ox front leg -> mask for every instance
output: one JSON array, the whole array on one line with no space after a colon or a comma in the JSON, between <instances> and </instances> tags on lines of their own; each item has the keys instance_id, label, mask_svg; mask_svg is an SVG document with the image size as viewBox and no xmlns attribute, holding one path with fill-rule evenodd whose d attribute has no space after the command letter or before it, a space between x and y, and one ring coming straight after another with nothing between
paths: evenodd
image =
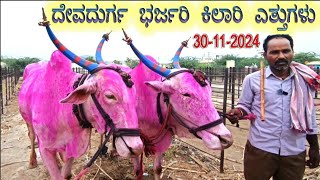
<instances>
[{"instance_id":1,"label":"ox front leg","mask_svg":"<svg viewBox=\"0 0 320 180\"><path fill-rule=\"evenodd\" d=\"M37 165L37 158L36 160L37 156L35 150L35 138L36 138L32 124L28 124L27 122L28 134L31 144L31 150L29 162L29 168L31 169L37 167L38 163Z\"/></svg>"},{"instance_id":2,"label":"ox front leg","mask_svg":"<svg viewBox=\"0 0 320 180\"><path fill-rule=\"evenodd\" d=\"M71 159L67 159L65 162L65 163L62 168L61 173L62 177L64 177L64 179L71 179L72 175L71 173L73 161L74 161L74 158L69 158Z\"/></svg>"},{"instance_id":3,"label":"ox front leg","mask_svg":"<svg viewBox=\"0 0 320 180\"><path fill-rule=\"evenodd\" d=\"M134 167L134 172L138 180L141 180L142 178L144 169L143 168L143 164L141 167L141 164L140 157L134 157L136 158L132 158L132 160ZM143 156L142 154L141 156Z\"/></svg>"},{"instance_id":4,"label":"ox front leg","mask_svg":"<svg viewBox=\"0 0 320 180\"><path fill-rule=\"evenodd\" d=\"M162 164L163 155L162 153L158 153L158 152L153 156L153 160L154 164L153 163L154 179L156 180L160 180L160 176L162 172L162 167L161 163Z\"/></svg>"},{"instance_id":5,"label":"ox front leg","mask_svg":"<svg viewBox=\"0 0 320 180\"><path fill-rule=\"evenodd\" d=\"M56 152L53 152L48 150L44 148L40 148L40 151L42 159L44 164L48 170L51 178L51 180L61 180L64 178L61 175L60 169L58 165L58 162L56 156Z\"/></svg>"}]
</instances>

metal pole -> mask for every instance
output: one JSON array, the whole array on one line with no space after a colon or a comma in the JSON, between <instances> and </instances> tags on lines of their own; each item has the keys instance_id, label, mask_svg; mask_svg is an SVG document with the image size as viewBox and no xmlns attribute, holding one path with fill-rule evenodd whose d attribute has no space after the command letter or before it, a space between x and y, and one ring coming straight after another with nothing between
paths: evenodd
<instances>
[{"instance_id":1,"label":"metal pole","mask_svg":"<svg viewBox=\"0 0 320 180\"><path fill-rule=\"evenodd\" d=\"M231 94L232 92L231 97L232 95L231 102L231 106L232 110L234 108L235 96L235 74L236 70L235 72L235 67L233 67L230 69L232 74L231 75L231 79L232 77L231 81L232 85L231 83Z\"/></svg>"},{"instance_id":2,"label":"metal pole","mask_svg":"<svg viewBox=\"0 0 320 180\"><path fill-rule=\"evenodd\" d=\"M224 89L223 106L223 111L224 115L226 113L227 97L227 93L228 89L227 91L228 81L228 68L225 68L224 77L225 77L224 82ZM220 173L223 173L224 171L224 150L221 150L220 159ZM226 119L224 116L223 118L223 122L225 125L226 121Z\"/></svg>"},{"instance_id":3,"label":"metal pole","mask_svg":"<svg viewBox=\"0 0 320 180\"><path fill-rule=\"evenodd\" d=\"M12 99L11 98L11 84L10 80L11 82L11 77L10 68L8 68L8 75L7 73L8 77L7 75L8 81L8 97L9 95L8 100Z\"/></svg>"},{"instance_id":4,"label":"metal pole","mask_svg":"<svg viewBox=\"0 0 320 180\"><path fill-rule=\"evenodd\" d=\"M14 75L14 70L12 67L11 72L11 89L12 87L11 92L13 96L14 93L14 86L15 88L14 80L15 76Z\"/></svg>"},{"instance_id":5,"label":"metal pole","mask_svg":"<svg viewBox=\"0 0 320 180\"><path fill-rule=\"evenodd\" d=\"M229 71L229 88L228 89L230 93L231 91L231 86L232 80L231 82L232 78L231 79L232 72L231 74L232 69L230 66Z\"/></svg>"},{"instance_id":6,"label":"metal pole","mask_svg":"<svg viewBox=\"0 0 320 180\"><path fill-rule=\"evenodd\" d=\"M6 68L5 79L6 93L6 101L5 105L7 106L8 104L8 82L7 78L8 74L8 68Z\"/></svg>"},{"instance_id":7,"label":"metal pole","mask_svg":"<svg viewBox=\"0 0 320 180\"><path fill-rule=\"evenodd\" d=\"M1 103L1 114L3 114L4 113L3 108L4 105L2 104L4 103L3 100L3 90L2 86L3 76L3 71L2 73L3 69L1 66L0 74L1 80L0 89Z\"/></svg>"},{"instance_id":8,"label":"metal pole","mask_svg":"<svg viewBox=\"0 0 320 180\"><path fill-rule=\"evenodd\" d=\"M241 97L240 96L240 86L242 75L241 77L242 73L241 68L238 68L237 78L238 80L238 94L237 98Z\"/></svg>"}]
</instances>

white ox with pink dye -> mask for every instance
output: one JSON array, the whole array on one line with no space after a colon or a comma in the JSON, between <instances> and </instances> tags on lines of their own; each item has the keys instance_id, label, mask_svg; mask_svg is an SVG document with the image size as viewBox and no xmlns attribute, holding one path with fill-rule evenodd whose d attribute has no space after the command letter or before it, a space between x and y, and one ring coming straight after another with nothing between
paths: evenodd
<instances>
[{"instance_id":1,"label":"white ox with pink dye","mask_svg":"<svg viewBox=\"0 0 320 180\"><path fill-rule=\"evenodd\" d=\"M230 147L233 142L230 131L223 125L223 120L219 115L211 100L212 94L212 90L208 81L202 72L181 68L179 64L179 56L183 47L187 46L187 41L184 41L176 53L173 59L174 69L161 68L153 57L142 55L132 43L132 40L124 33L127 39L124 39L130 46L140 60L140 64L131 71L130 74L137 88L137 100L138 102L137 111L142 138L145 146L145 154L152 155L154 162L153 166L155 179L160 179L162 169L161 165L163 154L169 147L172 141L173 136L192 138L196 137L200 138L207 147L212 150L221 150ZM138 179L142 179L143 169L140 165L141 163L139 158L133 158L134 169ZM99 64L103 63L100 53L103 42L102 40L96 52L96 59Z\"/></svg>"},{"instance_id":2,"label":"white ox with pink dye","mask_svg":"<svg viewBox=\"0 0 320 180\"><path fill-rule=\"evenodd\" d=\"M24 75L24 80L19 95L19 107L22 117L26 121L32 146L30 158L30 167L37 167L36 155L34 148L35 137L37 137L40 153L45 166L48 169L51 179L58 180L70 178L72 164L74 160L84 154L89 147L91 128L85 128L81 127L73 111L73 104L82 104L83 112L80 117L84 119L101 134L105 134L112 129L115 137L115 146L119 154L124 157L134 157L140 155L143 150L143 144L140 138L136 109L136 90L128 74L122 71L117 67L108 65L100 65L85 60L74 54L62 45L50 29L48 20L38 24L45 26L52 41L59 50L53 53L49 62L34 64L27 66ZM89 71L90 75L83 79L83 84L79 83L78 86L74 87L75 82L83 75L72 72L71 63L68 59L78 64ZM64 162L62 168L59 167L57 157L58 153Z\"/></svg>"}]
</instances>

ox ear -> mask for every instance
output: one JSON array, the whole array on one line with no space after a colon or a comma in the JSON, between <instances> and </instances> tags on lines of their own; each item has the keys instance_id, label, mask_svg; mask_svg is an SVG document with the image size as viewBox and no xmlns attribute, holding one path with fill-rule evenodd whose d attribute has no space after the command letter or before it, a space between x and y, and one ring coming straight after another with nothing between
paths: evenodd
<instances>
[{"instance_id":1,"label":"ox ear","mask_svg":"<svg viewBox=\"0 0 320 180\"><path fill-rule=\"evenodd\" d=\"M61 100L60 99L60 103L65 103L80 104L85 102L91 94L95 93L97 89L96 82L91 82L93 83L84 84L78 87L73 91L65 98Z\"/></svg>"},{"instance_id":2,"label":"ox ear","mask_svg":"<svg viewBox=\"0 0 320 180\"><path fill-rule=\"evenodd\" d=\"M175 91L174 90L169 83L167 83L159 81L148 81L144 83L153 89L158 92L162 92L167 94L171 94Z\"/></svg>"}]
</instances>

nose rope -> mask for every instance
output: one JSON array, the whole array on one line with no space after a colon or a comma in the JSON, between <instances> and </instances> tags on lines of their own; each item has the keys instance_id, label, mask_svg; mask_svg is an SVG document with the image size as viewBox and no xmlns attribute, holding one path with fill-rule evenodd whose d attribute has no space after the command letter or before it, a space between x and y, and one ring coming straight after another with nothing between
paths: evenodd
<instances>
[{"instance_id":1,"label":"nose rope","mask_svg":"<svg viewBox=\"0 0 320 180\"><path fill-rule=\"evenodd\" d=\"M160 92L157 97L157 111L160 124L163 120L163 118L160 103L160 97L162 93L164 97L164 101L168 107L170 106L171 108L170 113L173 117L179 124L187 129L189 129L187 130L198 138L201 139L197 134L198 131L206 130L208 133L207 129L218 125L222 123L223 123L223 118L220 117L220 118L212 122L210 122L201 126L196 125L196 124L189 120L185 118L180 115L175 111L170 103L170 100L168 95ZM195 126L197 127L191 128L183 121L186 121Z\"/></svg>"},{"instance_id":2,"label":"nose rope","mask_svg":"<svg viewBox=\"0 0 320 180\"><path fill-rule=\"evenodd\" d=\"M104 141L98 149L94 155L90 160L83 168L80 172L75 178L77 180L81 179L81 177L85 175L90 169L90 168L94 162L105 148L108 148L105 146L106 144L109 140L111 135L114 131L114 127L110 127L112 128L110 130L106 136L105 140Z\"/></svg>"},{"instance_id":3,"label":"nose rope","mask_svg":"<svg viewBox=\"0 0 320 180\"><path fill-rule=\"evenodd\" d=\"M113 139L113 144L115 149L116 149L115 144L115 139L118 137L120 137L123 141L126 146L129 150L131 154L135 154L134 153L132 149L126 142L123 137L124 136L141 136L140 133L141 133L139 129L129 129L122 128L115 130L113 133L114 138Z\"/></svg>"},{"instance_id":4,"label":"nose rope","mask_svg":"<svg viewBox=\"0 0 320 180\"><path fill-rule=\"evenodd\" d=\"M212 122L208 123L204 125L193 128L191 128L182 120L180 119L183 119L191 124L195 126L197 126L197 125L185 118L184 118L176 112L174 110L172 106L172 112L170 113L178 123L189 130L189 132L196 136L196 137L200 139L202 138L197 135L198 130L199 131L205 130L223 123L223 118L221 117L218 119ZM197 82L203 87L207 85L206 81L206 77L204 73L200 71L196 71L187 69L183 69L175 72L170 73L163 81L168 80L173 77L180 73L187 72L191 73ZM160 97L162 93L160 92L157 97L157 111L159 119L159 121L162 125L163 119L160 102ZM164 100L167 106L171 105L169 100L169 96L167 94L163 93L164 97Z\"/></svg>"},{"instance_id":5,"label":"nose rope","mask_svg":"<svg viewBox=\"0 0 320 180\"><path fill-rule=\"evenodd\" d=\"M195 136L200 139L202 139L201 137L197 135L198 130L199 131L203 131L204 130L208 132L207 129L214 127L222 123L223 123L223 118L220 118L214 121L208 123L201 126L198 126L192 122L185 118L184 118L173 110L172 111L172 115L177 122L184 127L191 133ZM189 122L189 123L194 125L198 127L195 127L191 128L184 122L185 121ZM184 121L183 120L181 119L184 119ZM218 136L217 134L216 136Z\"/></svg>"}]
</instances>

